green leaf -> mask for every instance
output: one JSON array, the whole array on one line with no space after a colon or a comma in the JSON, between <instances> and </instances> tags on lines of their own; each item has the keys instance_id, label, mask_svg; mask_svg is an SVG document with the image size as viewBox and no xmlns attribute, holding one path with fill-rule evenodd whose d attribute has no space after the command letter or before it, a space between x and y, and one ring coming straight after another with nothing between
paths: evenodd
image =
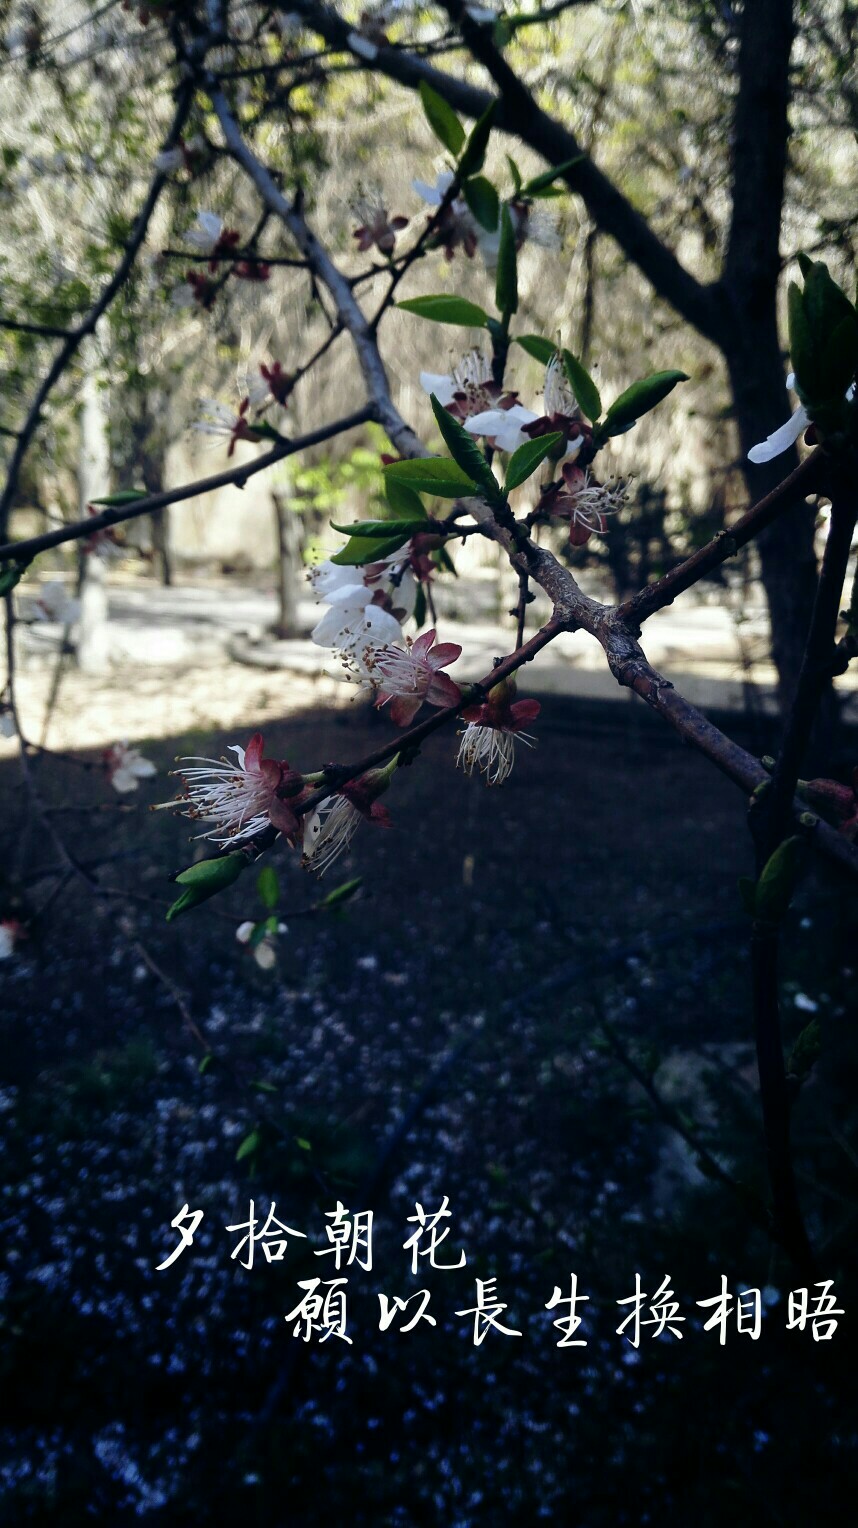
<instances>
[{"instance_id":1,"label":"green leaf","mask_svg":"<svg viewBox=\"0 0 858 1528\"><path fill-rule=\"evenodd\" d=\"M258 1150L261 1143L261 1135L258 1129L255 1128L245 1137L238 1147L235 1158L236 1162L240 1162L253 1154Z\"/></svg>"},{"instance_id":2,"label":"green leaf","mask_svg":"<svg viewBox=\"0 0 858 1528\"><path fill-rule=\"evenodd\" d=\"M339 566L362 566L373 562L382 560L396 551L408 541L410 534L397 533L391 536L380 537L352 536L343 549L331 557L330 561Z\"/></svg>"},{"instance_id":3,"label":"green leaf","mask_svg":"<svg viewBox=\"0 0 858 1528\"><path fill-rule=\"evenodd\" d=\"M250 1084L255 1090L266 1094L273 1095L277 1094L278 1088L274 1085L264 1080L255 1080Z\"/></svg>"},{"instance_id":4,"label":"green leaf","mask_svg":"<svg viewBox=\"0 0 858 1528\"><path fill-rule=\"evenodd\" d=\"M800 396L804 397L813 392L818 384L815 362L815 350L812 333L805 309L803 292L796 283L790 282L788 289L788 326L790 357Z\"/></svg>"},{"instance_id":5,"label":"green leaf","mask_svg":"<svg viewBox=\"0 0 858 1528\"><path fill-rule=\"evenodd\" d=\"M455 156L459 154L465 141L465 131L456 113L442 97L425 81L420 81L419 92L425 116L434 134L448 151Z\"/></svg>"},{"instance_id":6,"label":"green leaf","mask_svg":"<svg viewBox=\"0 0 858 1528\"><path fill-rule=\"evenodd\" d=\"M403 520L373 520L359 521L347 527L331 521L331 527L339 533L358 538L363 537L382 538L402 534L408 537L418 531L426 529L429 523L425 513L418 518Z\"/></svg>"},{"instance_id":7,"label":"green leaf","mask_svg":"<svg viewBox=\"0 0 858 1528\"><path fill-rule=\"evenodd\" d=\"M757 883L755 895L755 913L758 918L768 922L780 922L787 912L804 858L805 844L801 837L795 836L783 841L775 850L764 867Z\"/></svg>"},{"instance_id":8,"label":"green leaf","mask_svg":"<svg viewBox=\"0 0 858 1528\"><path fill-rule=\"evenodd\" d=\"M139 490L130 489L102 497L89 499L88 503L96 506L115 507L122 506L149 497L148 491L144 489Z\"/></svg>"},{"instance_id":9,"label":"green leaf","mask_svg":"<svg viewBox=\"0 0 858 1528\"><path fill-rule=\"evenodd\" d=\"M271 865L267 865L262 868L257 879L257 893L264 906L270 910L274 909L277 905L279 897L279 884L276 872Z\"/></svg>"},{"instance_id":10,"label":"green leaf","mask_svg":"<svg viewBox=\"0 0 858 1528\"><path fill-rule=\"evenodd\" d=\"M302 1151L309 1152L312 1150L311 1143L305 1138L295 1136L295 1143Z\"/></svg>"},{"instance_id":11,"label":"green leaf","mask_svg":"<svg viewBox=\"0 0 858 1528\"><path fill-rule=\"evenodd\" d=\"M499 214L499 201L498 194L491 182L483 176L474 176L463 184L462 193L473 215L483 228L490 232L497 230Z\"/></svg>"},{"instance_id":12,"label":"green leaf","mask_svg":"<svg viewBox=\"0 0 858 1528\"><path fill-rule=\"evenodd\" d=\"M416 628L419 632L426 620L427 610L427 602L425 590L422 583L418 583L415 598L415 602L413 614Z\"/></svg>"},{"instance_id":13,"label":"green leaf","mask_svg":"<svg viewBox=\"0 0 858 1528\"><path fill-rule=\"evenodd\" d=\"M247 866L247 858L241 851L235 851L229 854L205 859L187 868L175 877L175 881L184 887L182 894L167 911L166 921L171 921L182 913L202 903L232 884Z\"/></svg>"},{"instance_id":14,"label":"green leaf","mask_svg":"<svg viewBox=\"0 0 858 1528\"><path fill-rule=\"evenodd\" d=\"M818 1018L813 1018L799 1034L788 1059L786 1067L787 1073L803 1081L811 1072L821 1053L822 1047L821 1027Z\"/></svg>"},{"instance_id":15,"label":"green leaf","mask_svg":"<svg viewBox=\"0 0 858 1528\"><path fill-rule=\"evenodd\" d=\"M549 435L538 437L521 445L510 457L506 473L505 488L508 493L516 488L529 478L545 458L564 438L561 431Z\"/></svg>"},{"instance_id":16,"label":"green leaf","mask_svg":"<svg viewBox=\"0 0 858 1528\"><path fill-rule=\"evenodd\" d=\"M546 366L553 360L558 353L558 348L556 344L537 335L525 335L515 337L515 342L531 356Z\"/></svg>"},{"instance_id":17,"label":"green leaf","mask_svg":"<svg viewBox=\"0 0 858 1528\"><path fill-rule=\"evenodd\" d=\"M580 153L574 157L536 176L521 187L521 197L538 197L547 190L551 188L554 181L563 176L573 167L587 158L586 154Z\"/></svg>"},{"instance_id":18,"label":"green leaf","mask_svg":"<svg viewBox=\"0 0 858 1528\"><path fill-rule=\"evenodd\" d=\"M675 370L666 370L651 375L634 383L620 395L609 408L603 423L603 429L606 436L617 435L633 425L644 414L652 409L667 396L680 381L690 380L686 373Z\"/></svg>"},{"instance_id":19,"label":"green leaf","mask_svg":"<svg viewBox=\"0 0 858 1528\"><path fill-rule=\"evenodd\" d=\"M522 189L522 177L518 165L510 155L505 155L513 181L514 195L518 196Z\"/></svg>"},{"instance_id":20,"label":"green leaf","mask_svg":"<svg viewBox=\"0 0 858 1528\"><path fill-rule=\"evenodd\" d=\"M498 106L498 100L492 100L487 109L476 122L468 138L458 164L458 172L460 179L464 180L476 174L482 169L495 114Z\"/></svg>"},{"instance_id":21,"label":"green leaf","mask_svg":"<svg viewBox=\"0 0 858 1528\"><path fill-rule=\"evenodd\" d=\"M434 322L473 327L486 327L488 316L482 308L466 299L451 295L441 294L434 294L405 300L394 305L399 309Z\"/></svg>"},{"instance_id":22,"label":"green leaf","mask_svg":"<svg viewBox=\"0 0 858 1528\"><path fill-rule=\"evenodd\" d=\"M205 1075L205 1074L211 1065L213 1060L213 1052L207 1052L201 1059L198 1066L198 1071L199 1075Z\"/></svg>"},{"instance_id":23,"label":"green leaf","mask_svg":"<svg viewBox=\"0 0 858 1528\"><path fill-rule=\"evenodd\" d=\"M426 492L442 498L456 498L473 494L475 485L473 479L461 470L456 463L446 458L430 457L393 463L383 469L386 481L400 483L418 492Z\"/></svg>"},{"instance_id":24,"label":"green leaf","mask_svg":"<svg viewBox=\"0 0 858 1528\"><path fill-rule=\"evenodd\" d=\"M569 350L563 349L562 355L565 372L576 399L585 417L593 423L599 419L602 407L598 388L583 365Z\"/></svg>"},{"instance_id":25,"label":"green leaf","mask_svg":"<svg viewBox=\"0 0 858 1528\"><path fill-rule=\"evenodd\" d=\"M518 308L517 265L517 255L514 229L508 206L504 205L501 214L501 228L496 279L496 304L500 313L505 316L514 314Z\"/></svg>"},{"instance_id":26,"label":"green leaf","mask_svg":"<svg viewBox=\"0 0 858 1528\"><path fill-rule=\"evenodd\" d=\"M501 492L489 464L473 437L440 403L435 395L431 393L430 398L433 411L443 438L454 460L472 482L478 484L490 499L496 503L501 496Z\"/></svg>"},{"instance_id":27,"label":"green leaf","mask_svg":"<svg viewBox=\"0 0 858 1528\"><path fill-rule=\"evenodd\" d=\"M394 520L418 520L426 515L421 499L415 491L397 479L385 476L385 495Z\"/></svg>"},{"instance_id":28,"label":"green leaf","mask_svg":"<svg viewBox=\"0 0 858 1528\"><path fill-rule=\"evenodd\" d=\"M362 877L351 879L335 888L316 905L321 909L329 910L342 904L354 896L362 884Z\"/></svg>"},{"instance_id":29,"label":"green leaf","mask_svg":"<svg viewBox=\"0 0 858 1528\"><path fill-rule=\"evenodd\" d=\"M4 597L15 588L31 564L26 562L24 563L15 563L5 566L0 573L0 598Z\"/></svg>"}]
</instances>

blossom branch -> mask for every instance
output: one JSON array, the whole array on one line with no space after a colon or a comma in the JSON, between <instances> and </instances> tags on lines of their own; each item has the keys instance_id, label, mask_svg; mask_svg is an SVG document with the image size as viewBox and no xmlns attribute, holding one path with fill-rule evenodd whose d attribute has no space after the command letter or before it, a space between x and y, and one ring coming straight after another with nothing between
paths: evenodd
<instances>
[{"instance_id":1,"label":"blossom branch","mask_svg":"<svg viewBox=\"0 0 858 1528\"><path fill-rule=\"evenodd\" d=\"M382 424L395 448L405 457L420 457L429 454L393 404L386 372L372 328L355 297L351 286L309 227L300 208L300 196L292 203L285 197L271 174L246 143L224 95L214 77L208 76L206 89L221 125L230 154L243 168L271 212L285 224L314 274L329 292L342 325L350 333L367 392L374 404L378 421Z\"/></svg>"},{"instance_id":2,"label":"blossom branch","mask_svg":"<svg viewBox=\"0 0 858 1528\"><path fill-rule=\"evenodd\" d=\"M603 232L612 237L631 261L638 266L657 292L671 302L702 333L717 342L720 308L716 291L697 280L662 241L639 212L583 150L573 133L541 109L493 45L487 27L469 27L466 19L460 30L473 57L487 68L501 91L495 127L519 138L552 165L577 160L561 177L583 202ZM400 47L379 46L371 67L414 91L425 80L454 108L474 120L481 116L494 99L492 93L461 81ZM350 27L330 7L312 0L280 0L280 9L298 14L334 48L348 53Z\"/></svg>"}]
</instances>

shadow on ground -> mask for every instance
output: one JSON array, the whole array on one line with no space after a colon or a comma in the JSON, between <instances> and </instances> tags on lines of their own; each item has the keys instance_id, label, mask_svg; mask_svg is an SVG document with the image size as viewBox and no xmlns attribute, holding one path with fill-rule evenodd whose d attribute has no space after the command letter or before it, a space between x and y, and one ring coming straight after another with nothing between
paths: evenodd
<instances>
[{"instance_id":1,"label":"shadow on ground","mask_svg":"<svg viewBox=\"0 0 858 1528\"><path fill-rule=\"evenodd\" d=\"M189 860L188 823L146 807L173 794L163 775L177 753L218 753L235 738L185 736L145 748L162 773L118 814L101 770L44 758L36 775L51 821L112 896L39 874L60 862L43 826L27 826L15 765L2 767L7 905L34 918L30 938L3 968L1 1125L6 1165L2 1235L2 1485L7 1521L206 1523L522 1524L545 1520L593 1525L841 1522L854 1460L854 1284L856 1048L848 1023L856 914L840 886L809 878L797 906L784 975L788 1043L818 1019L823 1052L796 1110L797 1145L810 1223L845 1315L829 1343L786 1327L787 1291L797 1282L746 1210L763 1185L738 875L749 870L743 798L699 759L615 706L601 717L571 703L550 705L503 791L453 771L454 738L438 735L391 791L392 831L361 827L349 856L320 885L279 853L278 966L266 973L234 939L239 921L265 915L250 874L216 904L166 926L167 874ZM372 716L308 712L266 732L266 751L305 769L358 757L389 734ZM347 1277L348 1337L293 1336L301 1279ZM337 1202L375 1215L372 1269L344 1256L338 1273L325 1231ZM408 1217L448 1196L450 1216L438 1261L466 1267L412 1272ZM761 1333L702 1331L724 1273L731 1289L761 1290ZM260 1231L269 1211L306 1238L235 1256L253 1200ZM436 1324L401 1333L420 1301L379 1331L379 1293L406 1298L426 1287ZM505 1327L473 1343L476 1281L493 1279ZM582 1346L560 1347L552 1291L566 1297L577 1274ZM617 1332L638 1274L650 1296L638 1347ZM155 1268L180 1241L170 1222L185 1205L205 1212L192 1244L162 1273ZM666 1275L685 1321L657 1337L651 1306ZM339 914L307 912L327 889L359 874L361 893ZM696 1139L739 1184L736 1192L707 1177L684 1136ZM667 1127L628 1066L652 1083L683 1134Z\"/></svg>"}]
</instances>

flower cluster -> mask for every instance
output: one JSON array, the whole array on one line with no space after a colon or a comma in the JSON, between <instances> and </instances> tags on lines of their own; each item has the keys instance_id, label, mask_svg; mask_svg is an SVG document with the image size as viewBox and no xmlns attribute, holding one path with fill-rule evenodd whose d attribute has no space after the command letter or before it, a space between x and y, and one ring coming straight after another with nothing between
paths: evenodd
<instances>
[{"instance_id":1,"label":"flower cluster","mask_svg":"<svg viewBox=\"0 0 858 1528\"><path fill-rule=\"evenodd\" d=\"M435 241L444 251L447 259L451 261L457 248L461 248L469 259L479 251L488 270L494 270L497 264L500 245L500 220L494 230L486 229L474 216L463 196L457 195L447 201L454 179L453 172L446 170L439 174L434 185L418 178L412 181L413 188L426 204L435 210L434 216L441 209ZM526 242L548 249L559 249L561 241L556 221L545 209L535 208L531 200L522 197L514 197L506 203L513 229L517 249L521 250Z\"/></svg>"},{"instance_id":2,"label":"flower cluster","mask_svg":"<svg viewBox=\"0 0 858 1528\"><path fill-rule=\"evenodd\" d=\"M508 412L518 405L518 395L493 381L491 359L481 350L474 348L463 357L450 374L420 373L420 385L427 394L434 394L451 415L462 423L492 411Z\"/></svg>"},{"instance_id":3,"label":"flower cluster","mask_svg":"<svg viewBox=\"0 0 858 1528\"><path fill-rule=\"evenodd\" d=\"M469 432L486 439L497 448L511 453L527 441L546 434L561 433L564 438L561 454L573 459L579 454L586 441L592 438L592 430L584 422L576 400L565 374L561 358L557 355L547 365L544 386L544 408L542 414L529 410L515 400L470 416L463 422Z\"/></svg>"},{"instance_id":4,"label":"flower cluster","mask_svg":"<svg viewBox=\"0 0 858 1528\"><path fill-rule=\"evenodd\" d=\"M232 262L226 274L245 281L264 282L270 279L271 267L264 259L253 257L235 258L241 243L241 233L236 229L226 227L218 214L203 210L197 214L196 222L186 234L186 241L196 253L208 257L208 276L191 269L185 272L184 282L172 292L172 303L178 307L200 306L206 311L211 311L221 285L211 279L224 260Z\"/></svg>"},{"instance_id":5,"label":"flower cluster","mask_svg":"<svg viewBox=\"0 0 858 1528\"><path fill-rule=\"evenodd\" d=\"M312 568L309 575L314 592L328 607L312 631L311 638L319 646L332 649L341 655L349 673L366 680L369 676L364 660L365 653L401 639L401 623L413 613L416 597L417 581L413 572L411 546L407 545L380 561L358 567L340 565L328 560Z\"/></svg>"}]
</instances>

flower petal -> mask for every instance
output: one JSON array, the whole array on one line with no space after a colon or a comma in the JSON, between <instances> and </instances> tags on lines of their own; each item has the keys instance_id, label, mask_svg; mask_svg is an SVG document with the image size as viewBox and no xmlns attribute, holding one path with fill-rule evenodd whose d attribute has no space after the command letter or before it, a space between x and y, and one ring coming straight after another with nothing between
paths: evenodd
<instances>
[{"instance_id":1,"label":"flower petal","mask_svg":"<svg viewBox=\"0 0 858 1528\"><path fill-rule=\"evenodd\" d=\"M243 766L246 772L258 772L261 764L264 743L262 734L257 731L251 738L245 751Z\"/></svg>"},{"instance_id":2,"label":"flower petal","mask_svg":"<svg viewBox=\"0 0 858 1528\"><path fill-rule=\"evenodd\" d=\"M458 685L448 676L442 673L435 673L427 690L426 699L429 704L439 707L458 704L461 698L461 691Z\"/></svg>"},{"instance_id":3,"label":"flower petal","mask_svg":"<svg viewBox=\"0 0 858 1528\"><path fill-rule=\"evenodd\" d=\"M452 402L457 388L455 379L449 375L421 372L419 377L420 385L427 394L434 394L442 405L446 407Z\"/></svg>"},{"instance_id":4,"label":"flower petal","mask_svg":"<svg viewBox=\"0 0 858 1528\"><path fill-rule=\"evenodd\" d=\"M415 639L412 645L411 651L414 657L419 661L423 661L427 659L436 637L436 629L432 628Z\"/></svg>"},{"instance_id":5,"label":"flower petal","mask_svg":"<svg viewBox=\"0 0 858 1528\"><path fill-rule=\"evenodd\" d=\"M527 722L535 720L541 709L541 703L534 699L523 699L513 703L510 708L510 714L513 724L513 730L516 730Z\"/></svg>"},{"instance_id":6,"label":"flower petal","mask_svg":"<svg viewBox=\"0 0 858 1528\"><path fill-rule=\"evenodd\" d=\"M762 442L752 447L748 454L748 459L755 464L760 464L771 460L789 449L810 422L808 414L804 407L800 406L787 421Z\"/></svg>"},{"instance_id":7,"label":"flower petal","mask_svg":"<svg viewBox=\"0 0 858 1528\"><path fill-rule=\"evenodd\" d=\"M390 704L390 716L395 725L402 727L409 726L424 701L422 695L412 696L404 696L400 695L393 698Z\"/></svg>"},{"instance_id":8,"label":"flower petal","mask_svg":"<svg viewBox=\"0 0 858 1528\"><path fill-rule=\"evenodd\" d=\"M430 667L437 670L447 666L458 659L463 649L459 643L437 643L427 657Z\"/></svg>"}]
</instances>

